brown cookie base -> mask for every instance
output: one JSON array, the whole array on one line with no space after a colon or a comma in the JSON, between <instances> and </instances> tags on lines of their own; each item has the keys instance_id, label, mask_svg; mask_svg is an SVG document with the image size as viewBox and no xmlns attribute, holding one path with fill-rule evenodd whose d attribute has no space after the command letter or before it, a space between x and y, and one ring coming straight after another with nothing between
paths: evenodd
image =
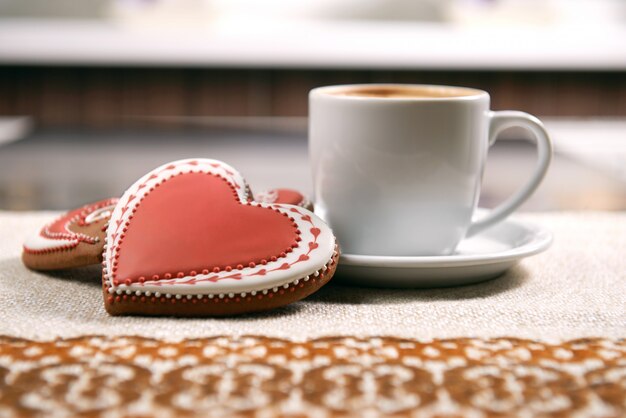
<instances>
[{"instance_id":1,"label":"brown cookie base","mask_svg":"<svg viewBox=\"0 0 626 418\"><path fill-rule=\"evenodd\" d=\"M310 275L307 281L301 280L296 284L291 282L287 288L281 287L276 293L271 290L266 294L259 292L255 295L248 294L243 297L237 294L232 297L219 298L216 294L212 299L204 296L200 299L195 296L188 300L185 295L179 299L173 296L171 298L150 296L137 296L124 294L118 295L108 293L107 288L103 287L105 307L108 313L115 316L122 315L166 316L187 317L207 317L230 316L248 313L265 311L284 306L302 299L315 292L329 281L335 272L339 255L337 250L335 254L326 265L326 270L321 269L317 271L318 276Z\"/></svg>"},{"instance_id":2,"label":"brown cookie base","mask_svg":"<svg viewBox=\"0 0 626 418\"><path fill-rule=\"evenodd\" d=\"M88 266L98 264L102 262L102 256L105 234L103 230L108 219L103 219L87 225L82 226L75 223L70 226L71 231L93 237L98 237L98 241L94 243L80 242L73 247L69 247L49 250L35 251L24 248L22 255L22 261L26 267L33 270L46 271Z\"/></svg>"}]
</instances>

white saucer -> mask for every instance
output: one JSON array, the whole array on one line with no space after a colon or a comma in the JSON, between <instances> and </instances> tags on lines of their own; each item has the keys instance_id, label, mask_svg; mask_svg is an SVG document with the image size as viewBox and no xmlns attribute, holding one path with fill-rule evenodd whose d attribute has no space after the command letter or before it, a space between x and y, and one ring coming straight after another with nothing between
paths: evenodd
<instances>
[{"instance_id":1,"label":"white saucer","mask_svg":"<svg viewBox=\"0 0 626 418\"><path fill-rule=\"evenodd\" d=\"M341 254L336 276L339 280L357 285L380 287L444 287L475 283L497 277L516 264L523 258L539 253L547 249L553 240L550 232L537 226L521 222L510 218L477 235L461 242L455 254L446 256L374 256L347 254Z\"/></svg>"}]
</instances>

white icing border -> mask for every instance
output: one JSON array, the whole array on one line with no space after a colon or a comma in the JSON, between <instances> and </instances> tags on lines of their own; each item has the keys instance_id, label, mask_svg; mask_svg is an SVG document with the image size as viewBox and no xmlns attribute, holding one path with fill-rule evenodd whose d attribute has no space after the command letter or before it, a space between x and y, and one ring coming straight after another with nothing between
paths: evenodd
<instances>
[{"instance_id":1,"label":"white icing border","mask_svg":"<svg viewBox=\"0 0 626 418\"><path fill-rule=\"evenodd\" d=\"M116 204L105 206L94 211L86 216L84 220L85 224L90 224L106 218L110 216L113 210L117 203Z\"/></svg>"},{"instance_id":2,"label":"white icing border","mask_svg":"<svg viewBox=\"0 0 626 418\"><path fill-rule=\"evenodd\" d=\"M220 280L216 282L202 282L191 285L182 283L193 276L140 283L113 285L111 272L121 229L117 227L117 220L123 226L129 219L134 209L151 189L153 185L180 173L199 172L217 174L236 187L240 202L247 203L246 183L241 175L232 167L220 161L209 159L188 159L165 164L148 173L132 185L124 194L113 212L107 231L103 267L103 275L109 294L144 296L187 297L208 295L219 297L252 294L259 292L277 291L281 287L285 288L302 280L307 281L310 275L319 276L319 270L325 271L329 262L337 255L334 235L328 226L319 218L311 212L299 206L282 204L254 203L260 206L277 209L293 218L301 232L302 243L290 253L274 262L270 261L266 264L225 272L193 275L197 281L217 276ZM287 263L291 264L309 251L307 243L313 240L312 228L318 228L320 232L316 240L318 247L309 254L309 259L294 264L287 270L269 271ZM269 272L263 276L247 277L238 280L223 278L239 272L246 277L264 269ZM301 219L308 216L311 222Z\"/></svg>"},{"instance_id":3,"label":"white icing border","mask_svg":"<svg viewBox=\"0 0 626 418\"><path fill-rule=\"evenodd\" d=\"M268 190L262 191L255 195L254 198L256 202L263 203L275 203L279 196L278 189L270 189Z\"/></svg>"},{"instance_id":4,"label":"white icing border","mask_svg":"<svg viewBox=\"0 0 626 418\"><path fill-rule=\"evenodd\" d=\"M40 231L37 232L26 238L23 245L26 250L33 251L60 250L65 248L74 247L79 244L79 239L62 239L58 238L52 239L45 237L41 235Z\"/></svg>"}]
</instances>

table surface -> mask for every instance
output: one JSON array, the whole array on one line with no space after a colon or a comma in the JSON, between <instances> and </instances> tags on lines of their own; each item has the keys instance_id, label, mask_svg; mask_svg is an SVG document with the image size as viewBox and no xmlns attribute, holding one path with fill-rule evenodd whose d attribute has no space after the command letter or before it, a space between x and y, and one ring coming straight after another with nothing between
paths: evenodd
<instances>
[{"instance_id":1,"label":"table surface","mask_svg":"<svg viewBox=\"0 0 626 418\"><path fill-rule=\"evenodd\" d=\"M99 267L43 274L26 270L19 259L22 240L56 214L39 212L0 212L0 407L6 416L75 416L82 414L97 417L155 415L166 417L245 416L361 417L366 416L625 416L623 369L626 364L626 212L526 213L524 219L550 229L557 237L551 250L525 260L499 278L479 284L455 288L420 290L373 289L342 286L340 269L329 285L304 300L267 313L231 318L187 319L108 316L103 307Z\"/></svg>"},{"instance_id":2,"label":"table surface","mask_svg":"<svg viewBox=\"0 0 626 418\"><path fill-rule=\"evenodd\" d=\"M372 289L344 286L341 282L341 267L330 285L305 300L271 312L234 319L212 319L180 320L164 318L108 317L103 306L99 267L43 274L27 270L20 261L21 244L27 235L35 232L54 216L50 213L34 212L21 213L0 212L0 315L0 334L37 339L86 335L135 335L171 339L191 338L212 335L261 335L299 340L336 335L369 336L396 336L419 339L462 337L517 337L550 342L589 337L626 337L626 212L598 212L525 214L521 218L553 231L555 238L553 247L544 253L527 259L501 277L485 283L448 289L414 290Z\"/></svg>"}]
</instances>

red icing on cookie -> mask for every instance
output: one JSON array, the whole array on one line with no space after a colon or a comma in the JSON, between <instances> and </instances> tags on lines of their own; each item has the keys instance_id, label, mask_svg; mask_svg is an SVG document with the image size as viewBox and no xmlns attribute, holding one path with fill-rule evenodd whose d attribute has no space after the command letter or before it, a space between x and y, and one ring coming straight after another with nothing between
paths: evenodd
<instances>
[{"instance_id":1,"label":"red icing on cookie","mask_svg":"<svg viewBox=\"0 0 626 418\"><path fill-rule=\"evenodd\" d=\"M260 202L269 203L292 204L290 205L304 206L308 205L308 201L305 196L301 193L295 190L291 189L285 189L281 188L279 189L272 189L259 193L255 196L255 200Z\"/></svg>"},{"instance_id":2,"label":"red icing on cookie","mask_svg":"<svg viewBox=\"0 0 626 418\"><path fill-rule=\"evenodd\" d=\"M140 277L163 277L167 274L198 272L215 269L228 270L236 266L241 268L277 257L291 249L298 235L289 217L271 209L241 203L234 194L234 187L217 175L201 173L187 173L170 178L144 197L119 240L118 258L114 268L114 280L137 282Z\"/></svg>"},{"instance_id":3,"label":"red icing on cookie","mask_svg":"<svg viewBox=\"0 0 626 418\"><path fill-rule=\"evenodd\" d=\"M81 207L82 208L75 209L66 213L48 225L45 229L46 232L50 234L72 234L67 228L67 224L82 213L85 209Z\"/></svg>"},{"instance_id":4,"label":"red icing on cookie","mask_svg":"<svg viewBox=\"0 0 626 418\"><path fill-rule=\"evenodd\" d=\"M305 199L303 195L297 191L289 189L277 189L278 196L276 202L281 203L296 205L298 205Z\"/></svg>"}]
</instances>

